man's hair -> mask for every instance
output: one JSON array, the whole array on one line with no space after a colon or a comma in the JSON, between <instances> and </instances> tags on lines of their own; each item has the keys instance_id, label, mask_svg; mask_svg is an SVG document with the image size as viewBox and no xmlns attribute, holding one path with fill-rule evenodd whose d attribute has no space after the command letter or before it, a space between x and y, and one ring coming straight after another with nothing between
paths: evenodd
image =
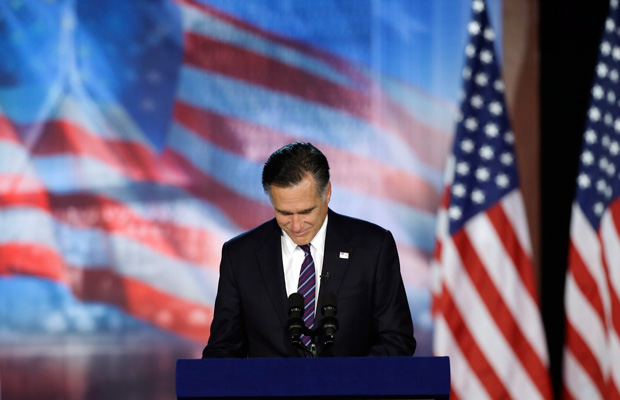
<instances>
[{"instance_id":1,"label":"man's hair","mask_svg":"<svg viewBox=\"0 0 620 400\"><path fill-rule=\"evenodd\" d=\"M265 193L271 197L271 185L286 188L294 186L301 182L308 173L315 178L317 185L317 196L324 198L327 186L330 178L328 161L321 151L308 142L294 142L283 147L277 150L269 157L264 166L262 176L262 183Z\"/></svg>"}]
</instances>

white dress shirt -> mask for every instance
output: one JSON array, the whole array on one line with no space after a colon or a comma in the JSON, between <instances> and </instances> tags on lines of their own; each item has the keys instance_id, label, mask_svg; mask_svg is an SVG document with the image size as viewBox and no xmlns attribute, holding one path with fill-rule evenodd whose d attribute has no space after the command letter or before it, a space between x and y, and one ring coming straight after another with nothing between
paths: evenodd
<instances>
[{"instance_id":1,"label":"white dress shirt","mask_svg":"<svg viewBox=\"0 0 620 400\"><path fill-rule=\"evenodd\" d=\"M304 251L283 231L281 238L281 245L284 274L287 297L298 291L298 282L302 264L305 257ZM311 253L315 265L316 283L316 296L318 297L320 286L320 279L323 263L326 234L326 230L328 217L326 217L320 229L310 243Z\"/></svg>"}]
</instances>

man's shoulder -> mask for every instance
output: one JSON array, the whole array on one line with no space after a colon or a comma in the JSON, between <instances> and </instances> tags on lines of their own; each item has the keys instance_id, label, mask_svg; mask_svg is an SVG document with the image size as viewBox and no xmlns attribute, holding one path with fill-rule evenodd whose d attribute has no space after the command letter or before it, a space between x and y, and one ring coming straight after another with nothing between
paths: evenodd
<instances>
[{"instance_id":1,"label":"man's shoulder","mask_svg":"<svg viewBox=\"0 0 620 400\"><path fill-rule=\"evenodd\" d=\"M267 240L275 235L276 237L280 231L274 218L252 229L242 233L232 238L224 244L228 246L244 246L256 244Z\"/></svg>"},{"instance_id":2,"label":"man's shoulder","mask_svg":"<svg viewBox=\"0 0 620 400\"><path fill-rule=\"evenodd\" d=\"M350 234L355 236L361 234L365 236L372 235L383 236L389 231L376 223L358 218L337 213L331 210L330 209L328 226L332 223L341 230L347 231Z\"/></svg>"}]
</instances>

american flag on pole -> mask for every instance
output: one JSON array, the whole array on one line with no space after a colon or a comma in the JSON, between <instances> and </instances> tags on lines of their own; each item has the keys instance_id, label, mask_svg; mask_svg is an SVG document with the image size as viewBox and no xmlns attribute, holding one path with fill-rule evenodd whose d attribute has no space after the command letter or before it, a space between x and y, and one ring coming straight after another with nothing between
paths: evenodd
<instances>
[{"instance_id":1,"label":"american flag on pole","mask_svg":"<svg viewBox=\"0 0 620 400\"><path fill-rule=\"evenodd\" d=\"M468 26L469 42L465 48L466 64L463 70L464 92L452 155L448 161L447 182L438 218L433 287L434 298L433 311L435 316L434 355L450 355L452 376L452 399L552 399L548 367L549 363L545 338L540 315L531 256L530 242L515 160L514 139L507 114L499 65L494 48L494 33L489 23L485 1L474 0L472 20Z\"/></svg>"},{"instance_id":2,"label":"american flag on pole","mask_svg":"<svg viewBox=\"0 0 620 400\"><path fill-rule=\"evenodd\" d=\"M620 192L620 111L617 106L620 93L620 11L617 0L612 0L601 43L580 159L576 195L572 208L568 268L565 286L565 318L566 322L563 370L563 393L565 399L620 399L620 203L618 199Z\"/></svg>"}]
</instances>

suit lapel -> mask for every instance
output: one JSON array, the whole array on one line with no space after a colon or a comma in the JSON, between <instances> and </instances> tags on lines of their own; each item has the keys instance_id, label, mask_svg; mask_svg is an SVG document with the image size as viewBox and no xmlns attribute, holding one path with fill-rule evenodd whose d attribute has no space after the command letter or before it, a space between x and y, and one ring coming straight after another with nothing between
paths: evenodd
<instances>
[{"instance_id":1,"label":"suit lapel","mask_svg":"<svg viewBox=\"0 0 620 400\"><path fill-rule=\"evenodd\" d=\"M264 285L274 308L283 326L286 326L287 322L286 317L287 301L281 251L281 231L274 219L273 222L273 230L269 230L263 238L263 245L259 250L257 255Z\"/></svg>"},{"instance_id":2,"label":"suit lapel","mask_svg":"<svg viewBox=\"0 0 620 400\"><path fill-rule=\"evenodd\" d=\"M323 265L321 285L321 294L331 290L334 294L337 294L344 277L349 266L349 259L353 256L354 248L347 240L346 230L342 225L339 215L330 210L327 229Z\"/></svg>"}]
</instances>

